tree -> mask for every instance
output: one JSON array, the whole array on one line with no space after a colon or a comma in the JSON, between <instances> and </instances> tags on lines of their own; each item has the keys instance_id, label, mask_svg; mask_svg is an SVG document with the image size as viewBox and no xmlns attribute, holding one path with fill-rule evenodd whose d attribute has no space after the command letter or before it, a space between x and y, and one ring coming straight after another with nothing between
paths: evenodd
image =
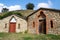
<instances>
[{"instance_id":1,"label":"tree","mask_svg":"<svg viewBox=\"0 0 60 40\"><path fill-rule=\"evenodd\" d=\"M2 12L6 12L10 10L6 8L4 8L3 7Z\"/></svg>"},{"instance_id":2,"label":"tree","mask_svg":"<svg viewBox=\"0 0 60 40\"><path fill-rule=\"evenodd\" d=\"M32 3L28 3L26 6L27 9L29 9L33 10L34 8L34 4Z\"/></svg>"}]
</instances>

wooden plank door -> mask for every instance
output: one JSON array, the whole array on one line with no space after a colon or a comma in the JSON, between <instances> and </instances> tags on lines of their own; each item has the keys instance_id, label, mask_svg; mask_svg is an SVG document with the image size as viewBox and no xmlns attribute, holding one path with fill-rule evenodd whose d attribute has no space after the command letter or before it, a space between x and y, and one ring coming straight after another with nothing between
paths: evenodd
<instances>
[{"instance_id":1,"label":"wooden plank door","mask_svg":"<svg viewBox=\"0 0 60 40\"><path fill-rule=\"evenodd\" d=\"M10 24L9 31L10 32L15 32L16 30L16 23L11 22Z\"/></svg>"},{"instance_id":2,"label":"wooden plank door","mask_svg":"<svg viewBox=\"0 0 60 40\"><path fill-rule=\"evenodd\" d=\"M43 33L46 34L46 21L44 20L40 20L39 23L39 33Z\"/></svg>"}]
</instances>

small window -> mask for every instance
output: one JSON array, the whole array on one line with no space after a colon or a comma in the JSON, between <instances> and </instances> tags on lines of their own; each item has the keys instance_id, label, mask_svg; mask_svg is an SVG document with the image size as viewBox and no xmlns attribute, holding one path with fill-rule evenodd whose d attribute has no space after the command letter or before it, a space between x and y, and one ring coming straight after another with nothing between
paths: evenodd
<instances>
[{"instance_id":1,"label":"small window","mask_svg":"<svg viewBox=\"0 0 60 40\"><path fill-rule=\"evenodd\" d=\"M20 24L18 24L18 29L20 29Z\"/></svg>"},{"instance_id":2,"label":"small window","mask_svg":"<svg viewBox=\"0 0 60 40\"><path fill-rule=\"evenodd\" d=\"M51 22L51 28L53 28L53 21L51 19L50 24Z\"/></svg>"},{"instance_id":3,"label":"small window","mask_svg":"<svg viewBox=\"0 0 60 40\"><path fill-rule=\"evenodd\" d=\"M35 27L35 22L33 22L33 27Z\"/></svg>"},{"instance_id":4,"label":"small window","mask_svg":"<svg viewBox=\"0 0 60 40\"><path fill-rule=\"evenodd\" d=\"M5 24L5 28L7 28L7 24Z\"/></svg>"},{"instance_id":5,"label":"small window","mask_svg":"<svg viewBox=\"0 0 60 40\"><path fill-rule=\"evenodd\" d=\"M38 15L38 19L40 16L41 15Z\"/></svg>"}]
</instances>

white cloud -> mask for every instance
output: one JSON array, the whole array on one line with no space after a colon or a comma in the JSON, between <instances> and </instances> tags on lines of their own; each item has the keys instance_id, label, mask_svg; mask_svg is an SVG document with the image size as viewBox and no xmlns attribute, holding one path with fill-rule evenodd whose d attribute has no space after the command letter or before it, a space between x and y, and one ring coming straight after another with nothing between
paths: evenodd
<instances>
[{"instance_id":1,"label":"white cloud","mask_svg":"<svg viewBox=\"0 0 60 40\"><path fill-rule=\"evenodd\" d=\"M9 7L4 5L3 8L7 8Z\"/></svg>"},{"instance_id":2,"label":"white cloud","mask_svg":"<svg viewBox=\"0 0 60 40\"><path fill-rule=\"evenodd\" d=\"M21 6L19 5L15 5L9 6L9 7L1 3L0 4L0 12L1 12L3 8L8 8L10 10L8 11L20 10L21 10Z\"/></svg>"},{"instance_id":3,"label":"white cloud","mask_svg":"<svg viewBox=\"0 0 60 40\"><path fill-rule=\"evenodd\" d=\"M20 10L21 8L21 6L19 5L16 5L8 7L9 11Z\"/></svg>"},{"instance_id":4,"label":"white cloud","mask_svg":"<svg viewBox=\"0 0 60 40\"><path fill-rule=\"evenodd\" d=\"M40 7L45 8L51 8L52 3L51 0L48 0L48 3L38 3L37 8L42 8Z\"/></svg>"},{"instance_id":5,"label":"white cloud","mask_svg":"<svg viewBox=\"0 0 60 40\"><path fill-rule=\"evenodd\" d=\"M45 8L49 8L50 7L49 4L45 3L39 3L38 6L39 9L41 7Z\"/></svg>"},{"instance_id":6,"label":"white cloud","mask_svg":"<svg viewBox=\"0 0 60 40\"><path fill-rule=\"evenodd\" d=\"M2 9L3 8L4 4L0 3L0 13Z\"/></svg>"},{"instance_id":7,"label":"white cloud","mask_svg":"<svg viewBox=\"0 0 60 40\"><path fill-rule=\"evenodd\" d=\"M0 3L0 6L4 6L4 4Z\"/></svg>"}]
</instances>

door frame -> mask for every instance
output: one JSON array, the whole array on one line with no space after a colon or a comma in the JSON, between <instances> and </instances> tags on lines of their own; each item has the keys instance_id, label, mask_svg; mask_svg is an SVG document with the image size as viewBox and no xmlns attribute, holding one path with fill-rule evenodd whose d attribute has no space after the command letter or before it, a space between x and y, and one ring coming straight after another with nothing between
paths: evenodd
<instances>
[{"instance_id":1,"label":"door frame","mask_svg":"<svg viewBox=\"0 0 60 40\"><path fill-rule=\"evenodd\" d=\"M9 33L10 31L10 23L15 23L15 33L16 31L16 24L17 20L13 15L9 21ZM13 22L12 20L12 22L10 21L14 18L16 22Z\"/></svg>"},{"instance_id":2,"label":"door frame","mask_svg":"<svg viewBox=\"0 0 60 40\"><path fill-rule=\"evenodd\" d=\"M40 34L39 31L39 17L42 15L39 14L42 14L46 17L42 17L45 18L46 24L46 35L48 31L48 18L46 14L45 14L43 10L40 10L40 12L36 17L37 21L36 21L38 24L35 25L37 25L36 28L36 33L39 34Z\"/></svg>"},{"instance_id":3,"label":"door frame","mask_svg":"<svg viewBox=\"0 0 60 40\"><path fill-rule=\"evenodd\" d=\"M11 29L10 28L10 24L13 23L15 24L15 33L16 31L16 22L9 22L9 33Z\"/></svg>"},{"instance_id":4,"label":"door frame","mask_svg":"<svg viewBox=\"0 0 60 40\"><path fill-rule=\"evenodd\" d=\"M44 20L39 20L39 33L47 34L46 33L46 19L42 19ZM41 21L41 26L40 24ZM42 28L42 29L41 30L41 28Z\"/></svg>"}]
</instances>

